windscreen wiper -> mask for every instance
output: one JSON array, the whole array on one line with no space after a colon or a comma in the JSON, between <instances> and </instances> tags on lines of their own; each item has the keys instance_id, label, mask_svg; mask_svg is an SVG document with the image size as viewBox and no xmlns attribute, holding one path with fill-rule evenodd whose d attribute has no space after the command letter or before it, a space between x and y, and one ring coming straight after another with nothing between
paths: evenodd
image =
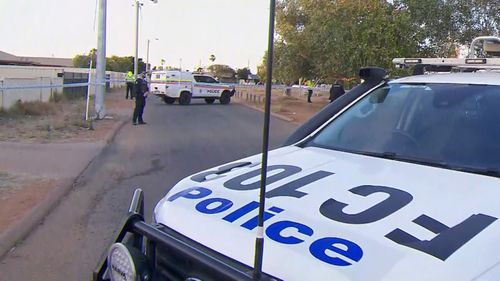
<instances>
[{"instance_id":1,"label":"windscreen wiper","mask_svg":"<svg viewBox=\"0 0 500 281\"><path fill-rule=\"evenodd\" d=\"M385 152L381 153L377 152L357 152L357 153L369 156L372 156L387 159L406 162L415 164L419 164L429 166L444 168L451 168L451 167L448 163L444 162L440 162L428 159L408 156L402 155L392 152Z\"/></svg>"},{"instance_id":2,"label":"windscreen wiper","mask_svg":"<svg viewBox=\"0 0 500 281\"><path fill-rule=\"evenodd\" d=\"M500 178L500 170L493 168L482 168L464 167L451 167L449 168L458 171L471 173L488 176L499 178Z\"/></svg>"},{"instance_id":3,"label":"windscreen wiper","mask_svg":"<svg viewBox=\"0 0 500 281\"><path fill-rule=\"evenodd\" d=\"M410 163L426 165L436 167L448 169L462 172L466 172L471 173L488 176L500 178L500 170L493 168L479 168L458 166L452 165L448 163L444 162L440 162L432 161L427 159L415 157L411 157L397 154L392 152L377 153L373 153L362 153L364 154L377 157L399 161L409 162Z\"/></svg>"}]
</instances>

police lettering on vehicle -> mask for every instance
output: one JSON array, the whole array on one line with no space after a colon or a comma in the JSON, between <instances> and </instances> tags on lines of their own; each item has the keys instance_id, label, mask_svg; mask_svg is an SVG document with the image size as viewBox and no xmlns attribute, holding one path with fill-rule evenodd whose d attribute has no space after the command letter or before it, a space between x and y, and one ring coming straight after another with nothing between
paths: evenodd
<instances>
[{"instance_id":1,"label":"police lettering on vehicle","mask_svg":"<svg viewBox=\"0 0 500 281\"><path fill-rule=\"evenodd\" d=\"M213 197L207 198L213 191L204 187L192 187L174 194L166 200L172 202L181 199L198 200L195 208L198 212L209 215L222 213L227 211L227 213L222 219L230 223L241 223L240 227L250 230L254 230L258 225L257 214L250 219L243 222L237 222L240 218L258 209L259 204L255 201L250 202L242 206L237 206L233 207L233 203L230 199ZM326 263L337 266L348 266L352 264L352 261L356 262L360 261L363 255L363 251L361 247L355 243L346 239L335 237L322 237L309 243L309 251L312 256ZM266 229L266 235L271 239L279 243L290 245L304 243L309 238L313 239L314 230L310 227L302 223L288 220L283 220L271 223ZM286 210L276 206L272 206L265 211L263 216L264 222ZM328 250L336 253L341 257L334 257L327 254ZM297 232L295 235L284 235L285 230Z\"/></svg>"},{"instance_id":2,"label":"police lettering on vehicle","mask_svg":"<svg viewBox=\"0 0 500 281\"><path fill-rule=\"evenodd\" d=\"M266 227L266 235L272 240L278 243L289 245L308 243L310 255L323 262L337 266L349 266L363 258L363 248L354 241L339 237L316 237L312 227L303 222L287 220L279 220L279 214L286 212L284 208L277 206L271 206L264 213L264 221L276 217L274 221ZM448 226L424 213L415 217L414 223L436 234L433 239L423 241L396 227L385 235L386 238L400 245L411 248L444 261L492 223L498 219L495 217L479 213L471 215L455 226ZM239 162L226 165L219 168L192 176L191 180L200 184L199 186L191 187L176 193L168 197L167 201L172 202L179 200L195 200L195 209L200 213L207 215L224 213L223 220L229 223L240 224L240 227L250 230L257 228L257 215L246 221L238 220L251 212L257 212L258 202L253 201L238 207L230 199L218 197L210 197L212 190L201 185L206 182L223 177L225 173L237 167L251 166L251 162ZM326 218L336 222L355 225L375 223L390 216L410 204L413 200L413 196L409 193L395 187L372 185L361 185L350 188L349 192L358 196L367 197L373 194L380 193L387 195L386 199L356 214L347 213L343 211L349 204L330 198L318 206L320 214ZM299 199L309 194L300 189L321 179L336 176L331 172L318 170L274 188L266 193L266 198L282 197L282 196ZM237 176L224 182L223 186L228 189L239 191L259 189L260 181L248 183L250 178L254 178L260 174L260 169L256 169ZM303 171L300 167L289 165L270 165L267 170L276 172L268 174L267 183L271 184L289 177ZM334 251L338 256L328 255L326 251ZM295 235L283 235L292 231Z\"/></svg>"}]
</instances>

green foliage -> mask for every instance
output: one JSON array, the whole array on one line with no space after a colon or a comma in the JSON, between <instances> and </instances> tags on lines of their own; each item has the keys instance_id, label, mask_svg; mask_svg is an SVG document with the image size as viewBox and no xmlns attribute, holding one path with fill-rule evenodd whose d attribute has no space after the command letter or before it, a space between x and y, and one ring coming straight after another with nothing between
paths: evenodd
<instances>
[{"instance_id":1,"label":"green foliage","mask_svg":"<svg viewBox=\"0 0 500 281\"><path fill-rule=\"evenodd\" d=\"M134 57L132 56L121 57L117 56L112 56L106 59L106 71L124 72L133 71L134 67ZM74 67L81 68L89 68L91 58L93 62L93 68L96 68L96 64L97 50L93 48L88 54L82 55L78 55L73 58L73 63ZM146 71L146 65L140 57L138 60L138 72L140 73Z\"/></svg>"},{"instance_id":2,"label":"green foliage","mask_svg":"<svg viewBox=\"0 0 500 281\"><path fill-rule=\"evenodd\" d=\"M73 65L74 67L79 68L89 68L91 60L93 65L92 68L96 68L96 64L97 50L96 48L90 50L88 54L81 55L77 55L72 59Z\"/></svg>"},{"instance_id":3,"label":"green foliage","mask_svg":"<svg viewBox=\"0 0 500 281\"><path fill-rule=\"evenodd\" d=\"M289 84L300 79L330 82L336 79L356 76L360 67L374 65L387 68L395 73L391 61L394 57L414 57L419 56L438 57L454 55L456 47L469 44L474 37L481 35L498 35L500 27L500 0L361 0L278 0L276 14L276 37L274 45L273 76L277 81ZM267 53L258 69L258 75L264 79Z\"/></svg>"},{"instance_id":4,"label":"green foliage","mask_svg":"<svg viewBox=\"0 0 500 281\"><path fill-rule=\"evenodd\" d=\"M124 72L133 71L134 59L135 58L131 56L123 57L113 56L111 57L106 59L106 70L120 72Z\"/></svg>"},{"instance_id":5,"label":"green foliage","mask_svg":"<svg viewBox=\"0 0 500 281\"><path fill-rule=\"evenodd\" d=\"M487 35L499 35L500 29L500 0L448 0L447 2L452 8L452 18L456 25L453 30L454 31L453 38L458 42L464 44L470 44L473 38L475 37Z\"/></svg>"},{"instance_id":6,"label":"green foliage","mask_svg":"<svg viewBox=\"0 0 500 281\"><path fill-rule=\"evenodd\" d=\"M216 64L210 66L206 69L210 72L215 76L219 78L228 78L232 79L235 78L236 72L235 70L230 67L226 65Z\"/></svg>"},{"instance_id":7,"label":"green foliage","mask_svg":"<svg viewBox=\"0 0 500 281\"><path fill-rule=\"evenodd\" d=\"M264 55L263 60L261 64L257 66L257 74L260 78L262 83L266 83L267 79L267 68L266 70L267 63L267 59L268 55L267 50Z\"/></svg>"},{"instance_id":8,"label":"green foliage","mask_svg":"<svg viewBox=\"0 0 500 281\"><path fill-rule=\"evenodd\" d=\"M249 69L245 67L246 68L237 69L236 71L236 75L237 79L239 79L248 80L248 76L252 73L251 72Z\"/></svg>"}]
</instances>

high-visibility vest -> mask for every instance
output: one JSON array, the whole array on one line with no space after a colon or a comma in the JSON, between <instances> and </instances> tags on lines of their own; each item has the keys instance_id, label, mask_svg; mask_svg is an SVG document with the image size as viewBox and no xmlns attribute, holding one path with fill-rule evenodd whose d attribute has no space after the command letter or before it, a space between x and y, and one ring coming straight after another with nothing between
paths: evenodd
<instances>
[{"instance_id":1,"label":"high-visibility vest","mask_svg":"<svg viewBox=\"0 0 500 281\"><path fill-rule=\"evenodd\" d=\"M127 74L125 78L125 81L128 82L134 83L135 81L134 75L132 74Z\"/></svg>"}]
</instances>

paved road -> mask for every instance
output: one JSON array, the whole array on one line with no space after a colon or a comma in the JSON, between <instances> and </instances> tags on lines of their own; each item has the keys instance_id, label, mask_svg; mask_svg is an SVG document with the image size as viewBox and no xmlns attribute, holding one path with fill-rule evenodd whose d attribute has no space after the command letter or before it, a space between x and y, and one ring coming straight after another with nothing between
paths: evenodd
<instances>
[{"instance_id":1,"label":"paved road","mask_svg":"<svg viewBox=\"0 0 500 281\"><path fill-rule=\"evenodd\" d=\"M146 217L150 218L155 204L177 181L192 173L243 157L258 153L261 148L262 123L263 119L262 114L237 104L225 106L218 104L208 105L196 101L191 106L166 105L154 100L150 99L146 109L145 120L150 123L144 126L134 126L127 124L118 134L114 142L92 163L78 180L70 194L61 203L29 237L0 262L0 281L36 280L89 280L91 271L97 263L100 255L107 247L128 207L128 203L134 188L141 187L145 192ZM278 147L294 129L294 125L272 118L271 129L271 146Z\"/></svg>"}]
</instances>

